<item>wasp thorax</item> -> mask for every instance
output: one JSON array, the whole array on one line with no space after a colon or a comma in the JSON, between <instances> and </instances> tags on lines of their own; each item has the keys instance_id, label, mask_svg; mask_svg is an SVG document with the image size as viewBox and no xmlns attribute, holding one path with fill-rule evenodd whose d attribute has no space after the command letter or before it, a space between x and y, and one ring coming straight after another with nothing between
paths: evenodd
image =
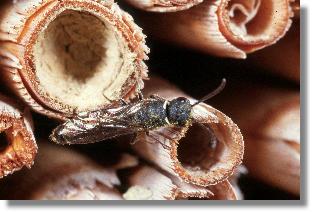
<instances>
[{"instance_id":1,"label":"wasp thorax","mask_svg":"<svg viewBox=\"0 0 312 212\"><path fill-rule=\"evenodd\" d=\"M191 113L192 107L190 102L187 98L181 97L174 99L169 102L167 108L167 116L170 123L176 125L181 126L185 126L189 121L191 117Z\"/></svg>"}]
</instances>

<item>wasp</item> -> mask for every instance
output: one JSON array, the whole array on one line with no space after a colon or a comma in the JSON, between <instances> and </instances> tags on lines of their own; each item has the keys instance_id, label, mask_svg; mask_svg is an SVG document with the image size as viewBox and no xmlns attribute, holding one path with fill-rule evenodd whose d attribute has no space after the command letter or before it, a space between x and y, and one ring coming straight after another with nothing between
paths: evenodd
<instances>
[{"instance_id":1,"label":"wasp","mask_svg":"<svg viewBox=\"0 0 312 212\"><path fill-rule=\"evenodd\" d=\"M148 98L144 99L142 96L138 101L131 103L127 103L121 99L122 104L115 107L107 109L102 109L89 112L82 112L78 113L68 120L54 129L50 137L51 140L59 144L65 145L68 144L86 144L93 143L108 139L114 138L118 136L131 134L135 135L140 132L144 132L148 134L149 131L168 126L183 127L189 125L194 121L192 117L192 108L199 103L204 102L221 92L224 89L226 82L224 78L218 88L193 104L191 104L190 100L184 97L178 97L169 101L156 95L152 95Z\"/></svg>"}]
</instances>

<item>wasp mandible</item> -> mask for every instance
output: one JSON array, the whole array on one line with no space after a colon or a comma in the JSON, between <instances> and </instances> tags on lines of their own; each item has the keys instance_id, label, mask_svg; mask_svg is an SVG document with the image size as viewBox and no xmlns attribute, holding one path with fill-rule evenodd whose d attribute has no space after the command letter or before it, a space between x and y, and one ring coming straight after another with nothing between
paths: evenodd
<instances>
[{"instance_id":1,"label":"wasp mandible","mask_svg":"<svg viewBox=\"0 0 312 212\"><path fill-rule=\"evenodd\" d=\"M194 121L192 117L192 108L199 103L204 102L218 94L223 90L226 84L226 80L224 78L218 88L193 104L191 104L190 100L184 97L178 97L169 101L156 95L153 95L146 99L140 98L139 101L127 104L126 102L122 101L123 105L114 108L104 109L88 112L83 112L79 113L72 118L57 127L50 136L51 140L59 144L84 144L93 143L123 135L132 134L136 134L140 132L147 132L163 127L171 126L182 127L186 126Z\"/></svg>"}]
</instances>

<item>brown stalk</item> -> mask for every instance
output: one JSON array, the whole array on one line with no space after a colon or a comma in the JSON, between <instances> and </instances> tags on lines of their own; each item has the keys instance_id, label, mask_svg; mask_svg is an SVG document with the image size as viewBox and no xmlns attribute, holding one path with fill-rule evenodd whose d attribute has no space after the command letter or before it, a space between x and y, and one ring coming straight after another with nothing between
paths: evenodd
<instances>
[{"instance_id":1,"label":"brown stalk","mask_svg":"<svg viewBox=\"0 0 312 212\"><path fill-rule=\"evenodd\" d=\"M144 166L140 165L140 166L135 168L127 179L129 188L123 195L124 198L128 200L174 200L178 192L177 190L177 186L173 184L173 182L167 177L156 170L148 166Z\"/></svg>"},{"instance_id":2,"label":"brown stalk","mask_svg":"<svg viewBox=\"0 0 312 212\"><path fill-rule=\"evenodd\" d=\"M113 0L61 0L21 0L15 2L11 1L0 10L0 67L4 82L13 92L24 100L33 110L52 117L61 118L70 116L73 112L97 109L109 105L112 100L127 99L134 97L143 87L143 81L147 76L147 67L142 60L147 59L146 53L149 51L145 44L145 36L129 14L121 10Z\"/></svg>"},{"instance_id":3,"label":"brown stalk","mask_svg":"<svg viewBox=\"0 0 312 212\"><path fill-rule=\"evenodd\" d=\"M295 19L293 24L286 36L280 40L277 44L258 52L250 57L251 61L259 67L266 70L276 74L287 78L300 83L300 19Z\"/></svg>"},{"instance_id":4,"label":"brown stalk","mask_svg":"<svg viewBox=\"0 0 312 212\"><path fill-rule=\"evenodd\" d=\"M25 170L10 178L6 178L6 181L2 182L0 197L2 199L20 199L43 200L118 200L122 199L121 194L114 187L120 183L114 169L107 168L103 168L84 156L68 149L49 144L40 144L40 150L34 166L31 170Z\"/></svg>"},{"instance_id":5,"label":"brown stalk","mask_svg":"<svg viewBox=\"0 0 312 212\"><path fill-rule=\"evenodd\" d=\"M217 103L219 107L233 118L238 124L242 130L245 137L245 144L246 144L244 161L250 174L272 185L293 193L299 196L300 190L300 103L299 92L267 86L262 86L255 84L227 89L230 91L226 96L223 96L223 100Z\"/></svg>"},{"instance_id":6,"label":"brown stalk","mask_svg":"<svg viewBox=\"0 0 312 212\"><path fill-rule=\"evenodd\" d=\"M234 187L230 184L228 180L226 180L214 186L211 186L209 187L210 189L214 194L215 195L210 198L212 200L238 200L236 192Z\"/></svg>"},{"instance_id":7,"label":"brown stalk","mask_svg":"<svg viewBox=\"0 0 312 212\"><path fill-rule=\"evenodd\" d=\"M202 0L126 0L128 3L138 8L146 11L157 12L174 12L188 9L204 1Z\"/></svg>"},{"instance_id":8,"label":"brown stalk","mask_svg":"<svg viewBox=\"0 0 312 212\"><path fill-rule=\"evenodd\" d=\"M240 165L234 172L232 176L229 178L228 179L229 183L231 186L233 190L237 200L244 200L244 194L242 190L240 189L239 180L241 177L242 176L248 174L248 170L247 169L244 165Z\"/></svg>"},{"instance_id":9,"label":"brown stalk","mask_svg":"<svg viewBox=\"0 0 312 212\"><path fill-rule=\"evenodd\" d=\"M37 147L35 139L33 134L31 114L28 110L17 105L17 103L10 99L0 94L0 179L24 167L30 168L33 164L34 159L37 152Z\"/></svg>"},{"instance_id":10,"label":"brown stalk","mask_svg":"<svg viewBox=\"0 0 312 212\"><path fill-rule=\"evenodd\" d=\"M217 1L204 0L203 2L187 10L173 13L159 14L142 13L142 21L146 30L154 37L168 42L200 50L207 53L219 56L238 58L246 58L247 54L271 45L277 42L287 31L291 24L291 18L293 15L290 4L293 1L285 0L215 0Z\"/></svg>"},{"instance_id":11,"label":"brown stalk","mask_svg":"<svg viewBox=\"0 0 312 212\"><path fill-rule=\"evenodd\" d=\"M171 174L188 183L204 186L214 185L228 178L233 172L237 166L241 163L243 155L243 138L237 125L232 122L232 120L219 111L203 103L194 107L192 116L196 121L204 126L195 123L191 126L182 128L170 127L162 128L155 131L151 131L149 136L143 134L139 136L138 141L132 148L142 157L151 162L163 170ZM179 96L186 96L182 92L167 82L155 77L147 83L146 94L158 94L167 99ZM207 127L209 127L213 133L210 133ZM214 135L218 140L214 141Z\"/></svg>"},{"instance_id":12,"label":"brown stalk","mask_svg":"<svg viewBox=\"0 0 312 212\"><path fill-rule=\"evenodd\" d=\"M232 200L237 199L233 188L228 181L221 182L216 185L207 187L203 187L186 183L171 175L166 172L162 173L151 167L145 165L141 165L134 170L132 174L128 177L130 187L127 192L123 195L125 199L138 200L172 200L195 199L202 199L227 200Z\"/></svg>"},{"instance_id":13,"label":"brown stalk","mask_svg":"<svg viewBox=\"0 0 312 212\"><path fill-rule=\"evenodd\" d=\"M297 19L300 19L300 0L293 0L295 1L291 1L293 2L291 6L292 6L292 9L294 13L294 17Z\"/></svg>"}]
</instances>

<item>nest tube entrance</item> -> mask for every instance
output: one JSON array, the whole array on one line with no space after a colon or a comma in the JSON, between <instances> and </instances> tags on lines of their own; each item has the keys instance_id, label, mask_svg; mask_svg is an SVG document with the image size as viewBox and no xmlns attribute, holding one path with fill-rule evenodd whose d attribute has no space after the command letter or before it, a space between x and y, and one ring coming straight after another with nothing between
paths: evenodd
<instances>
[{"instance_id":1,"label":"nest tube entrance","mask_svg":"<svg viewBox=\"0 0 312 212\"><path fill-rule=\"evenodd\" d=\"M21 112L17 106L15 102L4 96L0 95L0 179L19 170L25 166L29 169L32 165L37 151L37 147L33 132L31 125L31 119L30 115L27 110Z\"/></svg>"},{"instance_id":2,"label":"nest tube entrance","mask_svg":"<svg viewBox=\"0 0 312 212\"><path fill-rule=\"evenodd\" d=\"M178 159L183 167L190 172L195 174L199 172L205 172L213 168L214 165L220 161L223 155L225 149L224 144L221 140L216 137L214 131L208 124L202 124L194 123L189 129L185 137L180 140L177 150Z\"/></svg>"},{"instance_id":3,"label":"nest tube entrance","mask_svg":"<svg viewBox=\"0 0 312 212\"><path fill-rule=\"evenodd\" d=\"M114 86L114 81L121 77L134 71L135 67L125 63L125 60L129 59L134 60L131 56L131 52L127 47L120 37L108 23L89 13L72 10L66 10L60 14L48 25L47 29L41 32L33 49L33 55L35 62L35 70L36 76L40 82L39 92L47 93L49 97L55 101L83 111L92 108L96 108L115 99L114 92L119 92ZM125 66L130 69L125 71Z\"/></svg>"},{"instance_id":4,"label":"nest tube entrance","mask_svg":"<svg viewBox=\"0 0 312 212\"><path fill-rule=\"evenodd\" d=\"M155 131L151 131L148 136L146 135L140 136L139 140L133 147L136 152L143 158L151 162L160 168L177 177L185 182L197 185L204 186L214 185L223 181L232 175L233 171L241 164L243 156L243 138L238 127L227 116L213 108L202 103L194 108L195 113L193 114L196 121L192 126L182 128L172 127L166 127Z\"/></svg>"},{"instance_id":5,"label":"nest tube entrance","mask_svg":"<svg viewBox=\"0 0 312 212\"><path fill-rule=\"evenodd\" d=\"M0 41L4 41L0 48L0 56L7 58L1 66L4 70L4 82L34 110L48 116L61 119L72 116L75 111L89 111L109 106L114 100L134 98L143 87L143 80L147 78L147 67L144 62L147 58L148 49L145 44L145 38L141 29L134 22L131 16L120 9L113 1L71 0L59 1L55 0L47 1L40 2L32 1L25 3L18 2L2 9L4 16L0 22L0 30L8 34L0 34ZM10 17L17 17L11 20Z\"/></svg>"},{"instance_id":6,"label":"nest tube entrance","mask_svg":"<svg viewBox=\"0 0 312 212\"><path fill-rule=\"evenodd\" d=\"M176 168L177 172L181 173L182 178L188 182L203 186L214 185L226 179L231 176L234 170L241 164L243 156L244 150L243 138L237 125L229 118L217 110L205 104L202 103L195 107L193 115L195 123L188 129L184 137L177 142L177 160L179 164Z\"/></svg>"}]
</instances>

